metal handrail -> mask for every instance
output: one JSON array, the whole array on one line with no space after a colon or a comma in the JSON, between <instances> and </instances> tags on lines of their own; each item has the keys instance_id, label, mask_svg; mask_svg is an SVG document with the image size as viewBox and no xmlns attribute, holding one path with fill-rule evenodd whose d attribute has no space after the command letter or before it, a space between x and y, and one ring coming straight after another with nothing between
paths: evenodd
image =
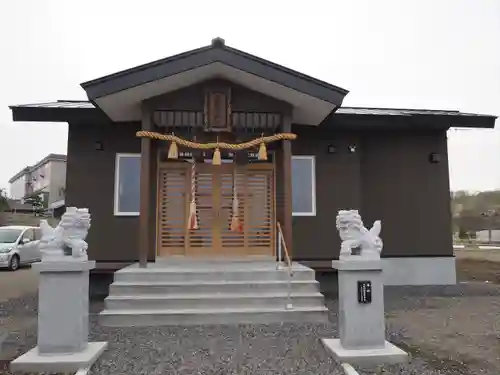
<instances>
[{"instance_id":1,"label":"metal handrail","mask_svg":"<svg viewBox=\"0 0 500 375\"><path fill-rule=\"evenodd\" d=\"M277 270L282 270L283 254L284 252L284 257L288 267L288 271L287 296L287 300L286 309L293 309L293 305L291 299L291 285L293 274L292 262L290 257L288 251L280 223L277 221L278 243L278 261Z\"/></svg>"}]
</instances>

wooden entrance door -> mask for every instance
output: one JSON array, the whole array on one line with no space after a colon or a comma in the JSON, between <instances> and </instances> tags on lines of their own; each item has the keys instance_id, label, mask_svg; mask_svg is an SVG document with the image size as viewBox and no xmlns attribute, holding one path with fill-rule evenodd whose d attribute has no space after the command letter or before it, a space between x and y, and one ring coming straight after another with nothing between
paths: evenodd
<instances>
[{"instance_id":1,"label":"wooden entrance door","mask_svg":"<svg viewBox=\"0 0 500 375\"><path fill-rule=\"evenodd\" d=\"M179 255L211 257L221 256L234 257L253 255L273 255L275 251L275 227L274 176L272 164L251 164L244 166L236 166L232 163L219 166L197 163L195 177L197 214L199 229L189 230L187 225L191 187L191 165L187 163L162 163L159 170L158 232L157 252L159 256ZM230 230L233 201L233 180L235 184L239 205L239 218L242 223L242 232L234 232Z\"/></svg>"}]
</instances>

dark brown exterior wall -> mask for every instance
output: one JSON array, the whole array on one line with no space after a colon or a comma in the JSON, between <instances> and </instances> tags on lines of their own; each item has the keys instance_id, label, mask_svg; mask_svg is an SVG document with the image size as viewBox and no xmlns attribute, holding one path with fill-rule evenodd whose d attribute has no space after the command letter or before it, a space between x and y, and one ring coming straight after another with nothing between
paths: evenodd
<instances>
[{"instance_id":1,"label":"dark brown exterior wall","mask_svg":"<svg viewBox=\"0 0 500 375\"><path fill-rule=\"evenodd\" d=\"M340 250L340 243L335 226L336 212L340 209L356 208L360 206L360 163L358 154L348 154L347 149L349 144L358 144L358 137L354 133L322 131L311 127L303 128L294 127L292 130L298 134L298 138L292 144L292 155L316 155L316 216L293 216L293 234L294 252L293 257L297 260L324 260L337 258ZM328 154L328 145L334 145L339 150L334 154Z\"/></svg>"},{"instance_id":2,"label":"dark brown exterior wall","mask_svg":"<svg viewBox=\"0 0 500 375\"><path fill-rule=\"evenodd\" d=\"M310 217L293 217L294 259L316 261L339 258L340 242L335 226L335 217L338 209L359 209L367 227L371 226L374 220L382 219L382 235L385 257L426 256L452 256L452 249L446 131L382 131L336 132L310 128L293 128L300 135L293 145L293 155L316 155L316 191L317 215ZM429 163L429 155L433 151L442 155L441 163L436 164ZM334 145L338 151L333 154L328 154L328 145ZM348 147L351 143L357 146L355 153L348 153Z\"/></svg>"},{"instance_id":3,"label":"dark brown exterior wall","mask_svg":"<svg viewBox=\"0 0 500 375\"><path fill-rule=\"evenodd\" d=\"M367 132L326 131L310 127L293 127L299 136L292 146L294 155L316 155L316 191L317 213L314 217L293 217L293 257L297 260L318 261L338 258L340 243L335 226L335 216L339 209L359 208L367 227L376 219L382 219L382 237L384 241L384 257L422 256L452 256L452 248L446 135L445 131L389 131ZM140 140L134 136L140 124L109 124L70 124L68 140L67 185L67 204L80 207L88 207L92 214L92 228L88 236L90 258L102 262L129 262L138 260L138 217L115 217L113 213L114 201L115 153L140 153ZM430 163L428 157L432 151L442 154L442 161L437 164ZM96 141L103 141L104 151L97 151L94 146ZM338 152L328 155L328 145L334 145ZM356 153L349 153L347 147L352 144L357 146ZM149 252L149 259L154 260L154 247ZM155 244L154 227L151 234Z\"/></svg>"},{"instance_id":4,"label":"dark brown exterior wall","mask_svg":"<svg viewBox=\"0 0 500 375\"><path fill-rule=\"evenodd\" d=\"M66 190L66 202L68 206L88 207L92 215L92 226L88 235L89 248L88 253L90 259L106 262L129 261L134 261L138 259L138 217L114 217L114 195L115 163L116 153L140 153L140 140L135 137L135 133L140 127L140 123L108 123L106 124L70 124L68 135L67 179ZM100 151L95 150L95 141L103 142L104 150Z\"/></svg>"},{"instance_id":5,"label":"dark brown exterior wall","mask_svg":"<svg viewBox=\"0 0 500 375\"><path fill-rule=\"evenodd\" d=\"M384 256L453 256L453 248L451 230L451 214L446 131L437 131L392 133L388 132L368 133L363 137L361 159L362 183L362 211L367 224L377 219L382 219L382 238L384 242ZM441 163L430 163L429 153L439 153L442 158Z\"/></svg>"}]
</instances>

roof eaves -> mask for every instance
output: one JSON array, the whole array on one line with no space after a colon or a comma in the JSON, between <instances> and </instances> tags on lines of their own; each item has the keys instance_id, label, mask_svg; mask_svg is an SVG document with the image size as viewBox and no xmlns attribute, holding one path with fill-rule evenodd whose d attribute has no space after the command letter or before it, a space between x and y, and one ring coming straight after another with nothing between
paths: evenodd
<instances>
[{"instance_id":1,"label":"roof eaves","mask_svg":"<svg viewBox=\"0 0 500 375\"><path fill-rule=\"evenodd\" d=\"M96 122L109 121L109 120L100 109L93 106L80 107L76 106L67 106L62 104L57 106L51 105L44 106L38 105L24 105L10 106L12 113L12 118L14 122L28 122L32 121L41 122Z\"/></svg>"},{"instance_id":2,"label":"roof eaves","mask_svg":"<svg viewBox=\"0 0 500 375\"><path fill-rule=\"evenodd\" d=\"M407 108L385 107L373 107L353 106L340 107L343 109L360 109L367 110L398 111L404 111L425 112L435 112L433 111L442 112L452 112L459 113L459 111L457 110L449 110L435 109L437 110L432 109L412 108Z\"/></svg>"},{"instance_id":3,"label":"roof eaves","mask_svg":"<svg viewBox=\"0 0 500 375\"><path fill-rule=\"evenodd\" d=\"M342 107L333 115L325 119L325 124L330 124L334 118L351 118L380 120L385 119L407 118L417 126L417 124L428 126L443 128L457 127L480 128L494 128L497 116L477 114L467 114L456 111L422 110L402 109L403 110L384 108ZM348 110L353 108L353 112ZM348 111L341 111L343 109Z\"/></svg>"},{"instance_id":4,"label":"roof eaves","mask_svg":"<svg viewBox=\"0 0 500 375\"><path fill-rule=\"evenodd\" d=\"M493 128L496 120L498 116L486 114L481 114L462 112L455 110L431 110L427 109L395 108L361 107L339 107L326 119L326 121L333 116L350 117L348 116L377 117L385 117L389 118L400 117L436 118L449 119L452 127L458 127L465 126L483 128ZM25 104L10 107L11 109L51 111L51 112L83 110L87 113L97 113L101 115L104 113L92 101L74 100L59 100L56 102ZM65 103L81 104L81 107L70 106L66 106ZM29 119L32 121L44 121L44 119ZM15 121L25 121L28 119L15 119ZM53 107L57 103L61 103L60 107ZM52 120L63 121L60 119L52 118ZM43 107L44 104L49 107Z\"/></svg>"},{"instance_id":5,"label":"roof eaves","mask_svg":"<svg viewBox=\"0 0 500 375\"><path fill-rule=\"evenodd\" d=\"M11 105L9 107L10 110L21 108L70 108L91 109L95 109L95 106L92 105L92 103L86 100L56 100L58 101L48 102L34 103Z\"/></svg>"},{"instance_id":6,"label":"roof eaves","mask_svg":"<svg viewBox=\"0 0 500 375\"><path fill-rule=\"evenodd\" d=\"M488 128L492 129L495 127L495 123L497 118L496 116L488 115L462 115L464 114L456 116L450 116L450 127L457 127L480 128Z\"/></svg>"}]
</instances>

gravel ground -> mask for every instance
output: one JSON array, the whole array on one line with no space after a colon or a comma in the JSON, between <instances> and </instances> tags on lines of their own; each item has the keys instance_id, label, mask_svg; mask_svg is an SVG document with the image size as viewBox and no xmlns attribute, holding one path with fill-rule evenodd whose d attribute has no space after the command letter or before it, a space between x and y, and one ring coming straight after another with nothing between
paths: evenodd
<instances>
[{"instance_id":1,"label":"gravel ground","mask_svg":"<svg viewBox=\"0 0 500 375\"><path fill-rule=\"evenodd\" d=\"M318 338L337 336L337 300L327 297L327 304L330 310L330 323L322 325L290 324L260 325L176 327L121 329L100 327L97 323L95 314L91 315L91 341L109 341L108 348L91 370L91 375L120 374L215 374L220 375L239 374L293 374L338 375L342 373L337 363L331 360ZM388 375L456 375L498 375L500 371L500 286L486 283L462 283L454 286L440 287L398 287L386 288L386 300L388 339L409 352L411 356L410 364L359 369L361 375L383 374ZM13 328L4 344L4 364L36 345L36 295L0 303L1 319L15 319L19 322ZM102 306L102 302L93 302L91 313L97 313ZM5 370L0 370L0 374L10 374Z\"/></svg>"}]
</instances>

